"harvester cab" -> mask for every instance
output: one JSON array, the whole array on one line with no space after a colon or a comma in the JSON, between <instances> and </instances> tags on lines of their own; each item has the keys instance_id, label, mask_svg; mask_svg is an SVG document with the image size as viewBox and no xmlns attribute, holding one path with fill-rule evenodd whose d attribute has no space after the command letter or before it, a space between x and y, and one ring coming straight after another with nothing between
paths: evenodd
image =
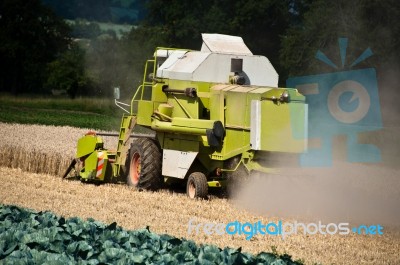
<instances>
[{"instance_id":1,"label":"harvester cab","mask_svg":"<svg viewBox=\"0 0 400 265\"><path fill-rule=\"evenodd\" d=\"M209 187L226 187L228 178L238 172L250 172L254 170L267 172L271 169L263 163L268 154L276 152L289 153L300 153L306 150L307 141L307 107L305 97L292 88L278 88L278 75L269 60L263 56L253 55L240 37L216 34L202 34L203 43L200 51L165 48L157 48L152 58L146 62L142 84L137 88L130 104L119 102L119 89L115 90L117 105L126 110L127 114L122 117L117 150L113 152L102 148L100 135L87 135L79 140L77 156L84 164L79 174L80 179L88 181L99 181L123 179L130 185L142 189L157 189L165 183L180 182L186 184L187 195L192 198L203 198L207 197ZM147 136L136 137L131 131L136 124L148 128L153 133ZM99 176L99 165L102 170Z\"/></svg>"}]
</instances>

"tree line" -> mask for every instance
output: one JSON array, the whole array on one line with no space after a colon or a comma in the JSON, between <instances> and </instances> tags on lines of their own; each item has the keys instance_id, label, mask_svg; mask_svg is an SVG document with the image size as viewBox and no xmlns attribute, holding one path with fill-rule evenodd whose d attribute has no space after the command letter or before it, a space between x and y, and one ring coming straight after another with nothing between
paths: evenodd
<instances>
[{"instance_id":1,"label":"tree line","mask_svg":"<svg viewBox=\"0 0 400 265\"><path fill-rule=\"evenodd\" d=\"M50 8L39 0L3 0L0 4L0 63L3 69L0 73L0 90L16 94L21 93L47 94L53 89L66 90L72 98L78 95L109 96L112 87L118 85L127 91L136 88L142 77L145 59L151 56L155 47L160 46L199 49L201 45L201 33L217 33L241 36L253 53L267 56L280 74L280 85L284 86L287 76L317 73L331 70L315 59L315 54L318 49L323 50L328 57L339 62L337 39L341 37L349 37L349 60L353 59L369 46L376 54L358 66L363 67L369 64L379 67L398 67L400 44L400 3L396 0L358 0L352 1L340 0L336 1L320 0L262 0L258 1L230 0L169 0L132 1L145 7L146 14L138 25L120 38L109 32L102 32L96 24L87 23L88 27L74 28L69 25ZM109 1L93 1L93 5L105 6ZM74 10L74 6L69 6L68 10Z\"/></svg>"},{"instance_id":2,"label":"tree line","mask_svg":"<svg viewBox=\"0 0 400 265\"><path fill-rule=\"evenodd\" d=\"M57 15L67 19L78 19L78 18L102 22L125 23L134 24L143 19L146 13L145 6L145 0L84 0L86 1L78 0L41 0L44 4L52 8Z\"/></svg>"}]
</instances>

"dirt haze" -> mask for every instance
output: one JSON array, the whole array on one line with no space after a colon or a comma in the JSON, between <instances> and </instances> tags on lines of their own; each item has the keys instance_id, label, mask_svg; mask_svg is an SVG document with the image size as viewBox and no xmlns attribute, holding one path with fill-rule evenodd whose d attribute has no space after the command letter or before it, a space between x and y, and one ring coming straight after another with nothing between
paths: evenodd
<instances>
[{"instance_id":1,"label":"dirt haze","mask_svg":"<svg viewBox=\"0 0 400 265\"><path fill-rule=\"evenodd\" d=\"M337 163L332 168L304 168L282 169L278 174L258 175L240 189L237 194L237 205L245 209L251 209L256 212L294 218L309 218L331 222L351 222L355 224L378 224L400 227L400 174L398 170L378 166L357 164Z\"/></svg>"}]
</instances>

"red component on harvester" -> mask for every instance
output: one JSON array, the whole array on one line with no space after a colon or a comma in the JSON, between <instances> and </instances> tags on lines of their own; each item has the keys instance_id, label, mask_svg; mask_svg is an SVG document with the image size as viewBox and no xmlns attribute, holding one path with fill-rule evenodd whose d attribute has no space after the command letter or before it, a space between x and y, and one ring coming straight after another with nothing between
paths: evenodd
<instances>
[{"instance_id":1,"label":"red component on harvester","mask_svg":"<svg viewBox=\"0 0 400 265\"><path fill-rule=\"evenodd\" d=\"M96 132L94 131L89 131L84 135L96 135Z\"/></svg>"},{"instance_id":2,"label":"red component on harvester","mask_svg":"<svg viewBox=\"0 0 400 265\"><path fill-rule=\"evenodd\" d=\"M98 160L97 167L96 178L99 178L101 175L103 170L104 162L104 158L105 152L99 152L98 155Z\"/></svg>"}]
</instances>

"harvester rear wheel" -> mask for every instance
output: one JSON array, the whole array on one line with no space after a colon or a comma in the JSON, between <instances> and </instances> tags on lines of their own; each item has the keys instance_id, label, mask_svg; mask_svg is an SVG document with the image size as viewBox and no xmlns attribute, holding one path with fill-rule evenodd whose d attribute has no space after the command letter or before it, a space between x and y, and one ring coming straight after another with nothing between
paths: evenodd
<instances>
[{"instance_id":1,"label":"harvester rear wheel","mask_svg":"<svg viewBox=\"0 0 400 265\"><path fill-rule=\"evenodd\" d=\"M141 189L152 190L156 190L160 187L162 183L161 168L161 154L160 150L158 146L153 140L146 138L140 138L138 139L134 139L130 149L127 166L128 171L127 176L127 181L128 185Z\"/></svg>"},{"instance_id":2,"label":"harvester rear wheel","mask_svg":"<svg viewBox=\"0 0 400 265\"><path fill-rule=\"evenodd\" d=\"M208 192L208 188L207 179L206 177L203 173L199 172L194 172L190 174L190 175L187 182L187 186L186 191L188 196L193 199L196 198L207 198Z\"/></svg>"}]
</instances>

